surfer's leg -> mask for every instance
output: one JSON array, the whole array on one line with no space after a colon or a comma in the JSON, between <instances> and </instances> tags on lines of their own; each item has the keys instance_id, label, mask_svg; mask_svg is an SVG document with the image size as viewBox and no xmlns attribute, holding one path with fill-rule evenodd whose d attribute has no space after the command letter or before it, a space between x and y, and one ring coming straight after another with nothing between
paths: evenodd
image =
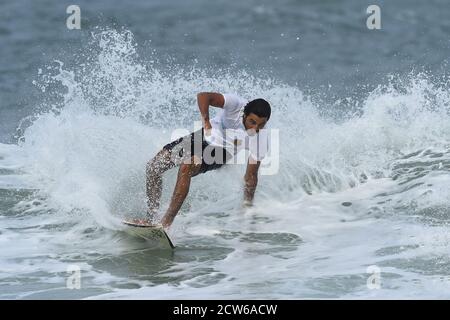
<instances>
[{"instance_id":1,"label":"surfer's leg","mask_svg":"<svg viewBox=\"0 0 450 320\"><path fill-rule=\"evenodd\" d=\"M162 174L171 168L176 165L171 161L171 155L169 150L162 149L151 161L147 162L146 175L147 176L146 183L147 202L148 208L148 214L151 218L157 211L159 209L162 190Z\"/></svg>"},{"instance_id":2,"label":"surfer's leg","mask_svg":"<svg viewBox=\"0 0 450 320\"><path fill-rule=\"evenodd\" d=\"M188 161L181 164L178 173L177 180L170 204L168 209L161 222L164 227L169 227L172 223L174 219L182 205L189 191L190 184L192 176L195 176L200 171L201 165L201 161L198 157L194 156Z\"/></svg>"},{"instance_id":3,"label":"surfer's leg","mask_svg":"<svg viewBox=\"0 0 450 320\"><path fill-rule=\"evenodd\" d=\"M191 162L191 158L195 151L194 144L195 139L201 143L202 143L202 131L192 132L189 136L182 137L167 144L162 149L147 165L147 179L146 183L148 211L149 218L152 219L159 209L162 190L162 174L166 171L185 162L186 164Z\"/></svg>"}]
</instances>

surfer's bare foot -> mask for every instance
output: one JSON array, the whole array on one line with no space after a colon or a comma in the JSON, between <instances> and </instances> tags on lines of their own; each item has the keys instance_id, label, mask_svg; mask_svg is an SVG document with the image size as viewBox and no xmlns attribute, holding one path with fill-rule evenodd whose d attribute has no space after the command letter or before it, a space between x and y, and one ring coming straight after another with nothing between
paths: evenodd
<instances>
[{"instance_id":1,"label":"surfer's bare foot","mask_svg":"<svg viewBox=\"0 0 450 320\"><path fill-rule=\"evenodd\" d=\"M162 219L160 223L163 227L163 228L168 229L171 225L174 219L175 218L171 218L170 215L166 214Z\"/></svg>"},{"instance_id":2,"label":"surfer's bare foot","mask_svg":"<svg viewBox=\"0 0 450 320\"><path fill-rule=\"evenodd\" d=\"M160 223L161 225L164 229L168 229L171 225L170 223L166 222L164 222L163 219Z\"/></svg>"},{"instance_id":3,"label":"surfer's bare foot","mask_svg":"<svg viewBox=\"0 0 450 320\"><path fill-rule=\"evenodd\" d=\"M146 218L133 218L135 219L132 219L129 221L135 224L142 225L153 225L152 221Z\"/></svg>"},{"instance_id":4,"label":"surfer's bare foot","mask_svg":"<svg viewBox=\"0 0 450 320\"><path fill-rule=\"evenodd\" d=\"M169 229L170 225L166 225L162 224L161 226L165 229Z\"/></svg>"}]
</instances>

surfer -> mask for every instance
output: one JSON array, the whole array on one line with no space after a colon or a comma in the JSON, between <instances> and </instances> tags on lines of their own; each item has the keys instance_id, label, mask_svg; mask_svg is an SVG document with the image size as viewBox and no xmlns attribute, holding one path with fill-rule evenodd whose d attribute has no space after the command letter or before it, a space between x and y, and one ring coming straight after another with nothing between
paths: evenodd
<instances>
[{"instance_id":1,"label":"surfer","mask_svg":"<svg viewBox=\"0 0 450 320\"><path fill-rule=\"evenodd\" d=\"M258 181L258 172L261 160L265 157L268 147L268 134L263 129L271 115L271 108L269 103L263 99L256 99L249 102L237 95L206 92L197 94L197 101L202 120L202 129L171 142L163 147L147 164L146 171L146 189L149 220L153 218L159 208L162 189L162 174L175 166L179 166L177 180L169 206L160 223L167 229L172 223L188 193L192 177L221 167L242 149L250 151L244 178L244 206L251 206ZM217 116L210 120L209 113L210 105L219 108Z\"/></svg>"}]
</instances>

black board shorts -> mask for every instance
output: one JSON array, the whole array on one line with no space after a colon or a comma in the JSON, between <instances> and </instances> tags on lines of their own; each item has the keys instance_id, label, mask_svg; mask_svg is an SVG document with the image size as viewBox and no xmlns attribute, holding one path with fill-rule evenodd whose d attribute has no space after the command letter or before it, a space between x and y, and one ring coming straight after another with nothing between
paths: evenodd
<instances>
[{"instance_id":1,"label":"black board shorts","mask_svg":"<svg viewBox=\"0 0 450 320\"><path fill-rule=\"evenodd\" d=\"M209 144L204 138L204 130L202 129L180 138L165 145L163 149L171 152L171 161L173 165L178 164L185 160L190 159L195 155L201 160L200 170L195 175L220 168L223 165L233 156L223 148Z\"/></svg>"}]
</instances>

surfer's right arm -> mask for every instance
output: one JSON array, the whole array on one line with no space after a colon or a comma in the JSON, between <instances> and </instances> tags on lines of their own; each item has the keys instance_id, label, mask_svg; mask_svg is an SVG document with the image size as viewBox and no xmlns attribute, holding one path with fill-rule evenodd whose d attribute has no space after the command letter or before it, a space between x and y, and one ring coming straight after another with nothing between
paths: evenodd
<instances>
[{"instance_id":1,"label":"surfer's right arm","mask_svg":"<svg viewBox=\"0 0 450 320\"><path fill-rule=\"evenodd\" d=\"M224 104L224 97L221 93L206 92L202 92L197 94L197 101L202 118L203 128L208 131L212 128L210 121L209 114L209 106L220 107L218 108L223 108Z\"/></svg>"}]
</instances>

